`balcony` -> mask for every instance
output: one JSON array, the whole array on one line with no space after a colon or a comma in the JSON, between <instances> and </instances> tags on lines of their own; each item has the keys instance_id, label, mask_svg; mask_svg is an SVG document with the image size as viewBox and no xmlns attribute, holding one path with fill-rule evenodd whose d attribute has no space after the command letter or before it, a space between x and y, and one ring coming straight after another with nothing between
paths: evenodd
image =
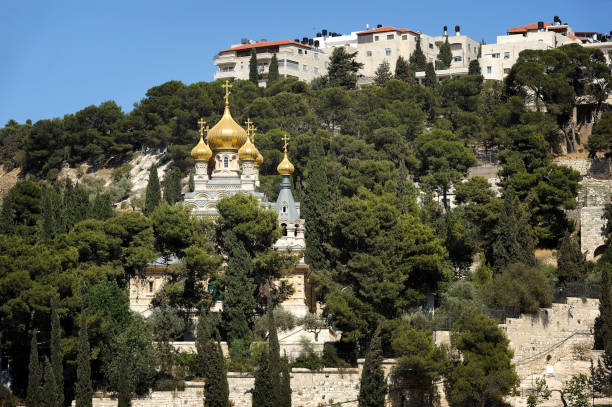
<instances>
[{"instance_id":1,"label":"balcony","mask_svg":"<svg viewBox=\"0 0 612 407\"><path fill-rule=\"evenodd\" d=\"M236 72L234 71L224 71L226 72L221 71L217 71L216 73L215 71L214 78L215 80L224 79L234 79L238 76Z\"/></svg>"}]
</instances>

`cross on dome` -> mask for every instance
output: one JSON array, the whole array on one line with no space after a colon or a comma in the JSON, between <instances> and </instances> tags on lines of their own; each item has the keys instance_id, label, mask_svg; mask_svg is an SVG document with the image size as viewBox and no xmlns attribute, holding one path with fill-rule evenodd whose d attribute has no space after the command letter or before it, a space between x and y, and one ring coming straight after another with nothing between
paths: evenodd
<instances>
[{"instance_id":1,"label":"cross on dome","mask_svg":"<svg viewBox=\"0 0 612 407\"><path fill-rule=\"evenodd\" d=\"M206 123L207 122L202 119L204 118L200 118L197 123L200 127L200 136L203 136L204 130L204 126Z\"/></svg>"},{"instance_id":2,"label":"cross on dome","mask_svg":"<svg viewBox=\"0 0 612 407\"><path fill-rule=\"evenodd\" d=\"M226 80L224 84L222 86L225 90L225 94L224 99L225 97L225 102L226 106L229 105L229 96L231 93L231 88L234 86L228 82L230 81L228 80Z\"/></svg>"},{"instance_id":3,"label":"cross on dome","mask_svg":"<svg viewBox=\"0 0 612 407\"><path fill-rule=\"evenodd\" d=\"M286 154L287 150L287 146L290 139L290 137L285 133L282 139L284 142L284 151Z\"/></svg>"}]
</instances>

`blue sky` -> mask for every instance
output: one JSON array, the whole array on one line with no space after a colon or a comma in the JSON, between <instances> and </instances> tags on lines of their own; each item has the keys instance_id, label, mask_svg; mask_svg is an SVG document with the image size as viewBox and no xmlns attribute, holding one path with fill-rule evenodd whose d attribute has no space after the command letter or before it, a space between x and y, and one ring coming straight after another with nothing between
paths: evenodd
<instances>
[{"instance_id":1,"label":"blue sky","mask_svg":"<svg viewBox=\"0 0 612 407\"><path fill-rule=\"evenodd\" d=\"M213 57L218 51L240 41L242 37L273 40L312 36L323 28L344 33L379 24L415 29L433 35L439 35L444 24L452 31L458 23L462 32L476 39L492 42L508 28L541 20L550 21L557 14L576 31L612 31L612 0L572 1L525 0L505 2L492 0L436 1L392 0L373 2L338 0L316 2L276 0L242 1L176 0L172 1L110 0L101 1L83 0L0 0L0 127L12 118L20 122L58 117L107 100L115 100L126 112L145 95L147 89L173 79L189 83L213 80Z\"/></svg>"}]
</instances>

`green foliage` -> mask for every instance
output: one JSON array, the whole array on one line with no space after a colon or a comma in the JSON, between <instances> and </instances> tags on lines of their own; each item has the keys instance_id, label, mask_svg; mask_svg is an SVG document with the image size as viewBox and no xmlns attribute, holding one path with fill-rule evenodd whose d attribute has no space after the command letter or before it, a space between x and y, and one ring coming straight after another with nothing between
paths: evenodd
<instances>
[{"instance_id":1,"label":"green foliage","mask_svg":"<svg viewBox=\"0 0 612 407\"><path fill-rule=\"evenodd\" d=\"M612 112L608 111L603 113L600 119L595 124L593 127L592 132L588 140L587 147L592 158L597 154L595 153L602 152L608 155L612 152Z\"/></svg>"},{"instance_id":2,"label":"green foliage","mask_svg":"<svg viewBox=\"0 0 612 407\"><path fill-rule=\"evenodd\" d=\"M292 391L291 388L290 365L286 357L284 357L281 362L282 369L281 370L281 384L279 402L279 407L291 407L292 404L291 399L291 395Z\"/></svg>"},{"instance_id":3,"label":"green foliage","mask_svg":"<svg viewBox=\"0 0 612 407\"><path fill-rule=\"evenodd\" d=\"M387 61L383 61L378 67L375 72L374 83L379 86L384 86L389 80L393 78L393 74L392 74L390 69L390 65Z\"/></svg>"},{"instance_id":4,"label":"green foliage","mask_svg":"<svg viewBox=\"0 0 612 407\"><path fill-rule=\"evenodd\" d=\"M560 285L565 285L572 282L581 281L585 279L587 273L586 256L581 251L578 242L571 237L569 233L566 233L560 242L558 253L557 266L557 276Z\"/></svg>"},{"instance_id":5,"label":"green foliage","mask_svg":"<svg viewBox=\"0 0 612 407\"><path fill-rule=\"evenodd\" d=\"M423 85L430 88L435 88L438 82L433 63L432 64L431 62L426 65L425 70L425 76L423 80Z\"/></svg>"},{"instance_id":6,"label":"green foliage","mask_svg":"<svg viewBox=\"0 0 612 407\"><path fill-rule=\"evenodd\" d=\"M407 60L400 55L396 62L395 69L394 78L407 82L415 82L414 73L411 68Z\"/></svg>"},{"instance_id":7,"label":"green foliage","mask_svg":"<svg viewBox=\"0 0 612 407\"><path fill-rule=\"evenodd\" d=\"M204 406L209 407L230 407L229 394L229 390L227 378L227 373L220 343L216 342L211 338L207 347L210 354L207 359L207 370L206 381L204 391Z\"/></svg>"},{"instance_id":8,"label":"green foliage","mask_svg":"<svg viewBox=\"0 0 612 407\"><path fill-rule=\"evenodd\" d=\"M130 369L130 365L127 360L125 350L122 350L123 359L120 363L118 367L118 390L117 395L118 403L118 407L131 407L131 402L132 390L130 374L133 373Z\"/></svg>"},{"instance_id":9,"label":"green foliage","mask_svg":"<svg viewBox=\"0 0 612 407\"><path fill-rule=\"evenodd\" d=\"M45 358L44 369L44 383L42 389L42 399L44 405L54 406L58 406L60 402L60 398L52 366L48 359L49 358Z\"/></svg>"},{"instance_id":10,"label":"green foliage","mask_svg":"<svg viewBox=\"0 0 612 407\"><path fill-rule=\"evenodd\" d=\"M353 89L356 87L357 79L357 71L364 65L355 60L358 51L350 52L343 47L338 47L333 49L328 66L327 81L327 85L330 87L341 87L347 89Z\"/></svg>"},{"instance_id":11,"label":"green foliage","mask_svg":"<svg viewBox=\"0 0 612 407\"><path fill-rule=\"evenodd\" d=\"M252 396L252 407L274 407L272 395L274 391L274 389L270 372L270 362L268 352L262 352L259 356L256 367L254 371L254 386Z\"/></svg>"},{"instance_id":12,"label":"green foliage","mask_svg":"<svg viewBox=\"0 0 612 407\"><path fill-rule=\"evenodd\" d=\"M439 46L439 52L437 56L436 63L436 69L449 69L451 65L452 59L453 58L451 48L448 40L448 36L446 36L445 40L446 41Z\"/></svg>"},{"instance_id":13,"label":"green foliage","mask_svg":"<svg viewBox=\"0 0 612 407\"><path fill-rule=\"evenodd\" d=\"M385 404L385 397L387 393L387 385L384 372L382 368L382 361L383 361L380 336L378 330L372 339L364 364L361 376L358 399L358 407L377 407Z\"/></svg>"},{"instance_id":14,"label":"green foliage","mask_svg":"<svg viewBox=\"0 0 612 407\"><path fill-rule=\"evenodd\" d=\"M587 376L583 374L579 374L574 376L564 384L562 391L563 398L569 402L571 406L580 407L587 407L591 404L589 400L590 398L589 385Z\"/></svg>"},{"instance_id":15,"label":"green foliage","mask_svg":"<svg viewBox=\"0 0 612 407\"><path fill-rule=\"evenodd\" d=\"M280 346L278 338L277 328L275 323L273 310L274 310L271 299L268 297L268 309L267 313L268 321L268 336L269 374L272 385L272 391L269 396L272 400L272 405L275 406L279 405L281 400L281 373L282 369L280 355Z\"/></svg>"},{"instance_id":16,"label":"green foliage","mask_svg":"<svg viewBox=\"0 0 612 407\"><path fill-rule=\"evenodd\" d=\"M552 394L547 385L545 378L537 378L535 382L537 386L533 389L532 389L530 394L527 399L527 407L535 407L541 402L550 399Z\"/></svg>"},{"instance_id":17,"label":"green foliage","mask_svg":"<svg viewBox=\"0 0 612 407\"><path fill-rule=\"evenodd\" d=\"M257 54L255 48L252 48L251 51L249 63L249 81L258 86L259 80L258 66L257 59Z\"/></svg>"},{"instance_id":18,"label":"green foliage","mask_svg":"<svg viewBox=\"0 0 612 407\"><path fill-rule=\"evenodd\" d=\"M76 407L92 407L92 398L93 392L91 376L90 353L90 348L87 327L87 313L86 308L82 307L81 312L79 334L78 338L79 342L78 346L77 369L77 379L75 387L75 397Z\"/></svg>"},{"instance_id":19,"label":"green foliage","mask_svg":"<svg viewBox=\"0 0 612 407\"><path fill-rule=\"evenodd\" d=\"M56 388L57 402L53 407L63 407L64 403L64 385L63 352L61 346L61 327L57 307L58 309L57 299L53 298L51 301L51 325L50 348L50 357Z\"/></svg>"},{"instance_id":20,"label":"green foliage","mask_svg":"<svg viewBox=\"0 0 612 407\"><path fill-rule=\"evenodd\" d=\"M426 70L427 64L427 60L422 50L421 38L417 36L417 41L415 51L410 55L409 62L413 72L422 72Z\"/></svg>"},{"instance_id":21,"label":"green foliage","mask_svg":"<svg viewBox=\"0 0 612 407\"><path fill-rule=\"evenodd\" d=\"M154 308L148 320L153 333L153 338L156 342L156 350L160 366L158 367L162 373L168 376L172 377L177 355L177 351L170 343L183 337L185 330L185 322L176 309L169 306L162 306Z\"/></svg>"},{"instance_id":22,"label":"green foliage","mask_svg":"<svg viewBox=\"0 0 612 407\"><path fill-rule=\"evenodd\" d=\"M468 68L468 75L481 75L481 68L478 59L472 59L474 60L470 61Z\"/></svg>"},{"instance_id":23,"label":"green foliage","mask_svg":"<svg viewBox=\"0 0 612 407\"><path fill-rule=\"evenodd\" d=\"M146 189L145 198L145 205L142 212L146 215L151 215L161 202L162 197L161 194L161 188L157 172L157 164L152 164L150 169L148 181Z\"/></svg>"},{"instance_id":24,"label":"green foliage","mask_svg":"<svg viewBox=\"0 0 612 407\"><path fill-rule=\"evenodd\" d=\"M451 333L451 345L461 353L461 358L452 361L451 368L447 375L449 390L447 397L451 404L459 406L488 405L501 402L503 397L509 394L518 381L514 366L511 362L513 354L509 347L509 341L501 329L497 326L497 322L480 313L467 311L462 316L455 324Z\"/></svg>"},{"instance_id":25,"label":"green foliage","mask_svg":"<svg viewBox=\"0 0 612 407\"><path fill-rule=\"evenodd\" d=\"M544 268L542 267L532 267L519 263L515 263L510 265L500 273L496 274L493 279L492 283L486 285L483 290L486 294L488 304L492 307L497 308L502 308L512 315L516 315L520 313L535 314L543 307L549 307L552 301L552 286Z\"/></svg>"},{"instance_id":26,"label":"green foliage","mask_svg":"<svg viewBox=\"0 0 612 407\"><path fill-rule=\"evenodd\" d=\"M14 397L12 393L8 388L3 385L0 385L0 407L15 407L15 402Z\"/></svg>"},{"instance_id":27,"label":"green foliage","mask_svg":"<svg viewBox=\"0 0 612 407\"><path fill-rule=\"evenodd\" d=\"M181 174L180 169L175 166L169 168L166 172L165 177L163 183L163 197L166 202L171 205L182 200L182 193Z\"/></svg>"},{"instance_id":28,"label":"green foliage","mask_svg":"<svg viewBox=\"0 0 612 407\"><path fill-rule=\"evenodd\" d=\"M397 363L392 372L392 378L395 388L401 392L403 397L410 406L434 406L439 397L436 390L436 382L445 374L449 366L449 361L444 348L434 345L431 332L414 328L406 321L402 321L392 334L392 347L398 358Z\"/></svg>"},{"instance_id":29,"label":"green foliage","mask_svg":"<svg viewBox=\"0 0 612 407\"><path fill-rule=\"evenodd\" d=\"M90 216L92 219L105 220L110 218L114 216L114 209L112 205L110 193L102 193L96 195L91 205L91 212Z\"/></svg>"}]
</instances>

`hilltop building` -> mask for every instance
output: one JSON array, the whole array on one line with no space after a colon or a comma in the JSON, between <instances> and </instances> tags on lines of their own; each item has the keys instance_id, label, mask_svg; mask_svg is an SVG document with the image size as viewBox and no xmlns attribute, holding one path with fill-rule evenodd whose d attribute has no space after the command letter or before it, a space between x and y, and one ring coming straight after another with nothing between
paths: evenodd
<instances>
[{"instance_id":1,"label":"hilltop building","mask_svg":"<svg viewBox=\"0 0 612 407\"><path fill-rule=\"evenodd\" d=\"M206 123L200 118L200 139L190 153L195 162L194 191L184 194L184 205L190 208L192 215L218 217L217 203L220 199L239 193L244 193L254 195L262 206L276 211L283 234L273 246L274 249L286 251L302 255L306 246L304 236L305 222L300 216L300 203L295 201L291 188L290 178L295 169L287 154L288 136L284 137L284 156L277 169L282 178L279 195L276 202L269 202L263 193L259 192L259 168L263 161L263 157L254 144L256 129L249 119L246 130L233 120L230 110L229 98L231 86L226 79L225 109L222 118L210 129L204 127ZM135 278L130 281L130 308L146 316L150 313L150 304L156 293L160 290L167 280L165 272L166 268L181 260L175 257L158 259L147 266L144 271L144 278ZM285 309L300 317L317 310L310 268L304 261L302 257L285 280L294 287L294 294L281 305ZM220 309L223 304L217 303L216 310Z\"/></svg>"}]
</instances>

